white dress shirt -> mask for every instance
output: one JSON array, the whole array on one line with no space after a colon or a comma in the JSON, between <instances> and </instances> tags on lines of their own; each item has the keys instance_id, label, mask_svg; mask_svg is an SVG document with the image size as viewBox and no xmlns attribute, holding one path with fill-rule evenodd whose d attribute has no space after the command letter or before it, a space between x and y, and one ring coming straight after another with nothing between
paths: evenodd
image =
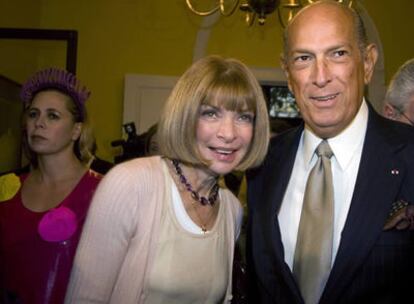
<instances>
[{"instance_id":1,"label":"white dress shirt","mask_svg":"<svg viewBox=\"0 0 414 304\"><path fill-rule=\"evenodd\" d=\"M337 136L328 139L328 142L334 154L331 159L331 163L334 192L334 220L333 243L332 266L338 250L342 232L350 206L357 175L362 152L363 144L366 132L368 117L368 107L364 99L356 116L349 126ZM284 247L285 261L292 270L298 231L302 207L307 178L317 159L315 152L316 148L322 140L305 127L301 137L295 160L293 170L282 203L278 216L282 240Z\"/></svg>"}]
</instances>

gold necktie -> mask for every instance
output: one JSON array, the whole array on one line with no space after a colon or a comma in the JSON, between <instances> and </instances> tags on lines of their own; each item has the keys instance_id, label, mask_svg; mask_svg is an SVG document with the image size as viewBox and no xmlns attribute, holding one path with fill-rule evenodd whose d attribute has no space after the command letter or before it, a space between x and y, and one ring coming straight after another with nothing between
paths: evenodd
<instances>
[{"instance_id":1,"label":"gold necktie","mask_svg":"<svg viewBox=\"0 0 414 304\"><path fill-rule=\"evenodd\" d=\"M315 165L310 172L306 186L304 197L294 258L293 273L297 281L306 304L314 304L318 303L330 273L332 256L333 228L333 207L334 201L331 166L330 159L333 154L331 149L327 141L323 140L316 149L318 159Z\"/></svg>"}]
</instances>

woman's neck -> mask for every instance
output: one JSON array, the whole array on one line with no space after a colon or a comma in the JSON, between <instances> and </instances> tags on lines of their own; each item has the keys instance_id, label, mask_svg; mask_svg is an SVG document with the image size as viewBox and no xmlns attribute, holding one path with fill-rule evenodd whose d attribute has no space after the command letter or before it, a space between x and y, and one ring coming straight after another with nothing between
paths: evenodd
<instances>
[{"instance_id":1,"label":"woman's neck","mask_svg":"<svg viewBox=\"0 0 414 304\"><path fill-rule=\"evenodd\" d=\"M77 178L84 173L88 168L80 162L75 155L72 154L72 156L61 159L57 157L53 156L44 156L38 157L38 164L37 168L32 171L32 175L40 182L55 183L64 180L72 179Z\"/></svg>"},{"instance_id":2,"label":"woman's neck","mask_svg":"<svg viewBox=\"0 0 414 304\"><path fill-rule=\"evenodd\" d=\"M212 171L205 167L197 166L186 165L180 162L180 166L182 171L188 182L192 185L193 189L201 194L208 194L212 187L217 183L218 175L213 173Z\"/></svg>"}]
</instances>

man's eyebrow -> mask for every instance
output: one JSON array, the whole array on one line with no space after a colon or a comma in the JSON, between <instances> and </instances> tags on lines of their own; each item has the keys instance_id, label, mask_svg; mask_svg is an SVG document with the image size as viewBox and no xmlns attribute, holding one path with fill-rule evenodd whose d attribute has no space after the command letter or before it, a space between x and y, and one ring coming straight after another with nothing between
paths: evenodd
<instances>
[{"instance_id":1,"label":"man's eyebrow","mask_svg":"<svg viewBox=\"0 0 414 304\"><path fill-rule=\"evenodd\" d=\"M308 48L298 47L300 48L292 49L288 52L292 54L298 53L311 54L317 53L313 50L307 49ZM330 47L323 51L326 52L332 51L344 48L348 48L348 49L352 48L350 44L348 43L344 43L342 44L338 44Z\"/></svg>"},{"instance_id":2,"label":"man's eyebrow","mask_svg":"<svg viewBox=\"0 0 414 304\"><path fill-rule=\"evenodd\" d=\"M335 46L333 46L329 48L328 47L328 51L331 51L339 49L347 48L349 48L347 49L352 48L351 44L347 43L342 43L344 44L339 44Z\"/></svg>"},{"instance_id":3,"label":"man's eyebrow","mask_svg":"<svg viewBox=\"0 0 414 304\"><path fill-rule=\"evenodd\" d=\"M307 49L295 49L291 50L291 53L313 53L313 52Z\"/></svg>"}]
</instances>

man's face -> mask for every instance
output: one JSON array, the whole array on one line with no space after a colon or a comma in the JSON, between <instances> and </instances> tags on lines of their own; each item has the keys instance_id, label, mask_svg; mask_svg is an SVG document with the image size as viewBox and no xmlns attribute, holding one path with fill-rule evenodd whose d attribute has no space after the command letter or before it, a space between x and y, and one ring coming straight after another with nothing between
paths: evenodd
<instances>
[{"instance_id":1,"label":"man's face","mask_svg":"<svg viewBox=\"0 0 414 304\"><path fill-rule=\"evenodd\" d=\"M376 48L372 45L367 47L365 55L361 54L355 34L352 16L342 8L334 5L324 3L310 7L298 15L288 29L289 33L288 42L288 52L284 67L288 80L289 87L294 94L304 120L307 126L317 135L323 138L329 138L337 135L349 125L357 113L362 102L364 90L364 85L368 83L371 77L376 58Z\"/></svg>"},{"instance_id":2,"label":"man's face","mask_svg":"<svg viewBox=\"0 0 414 304\"><path fill-rule=\"evenodd\" d=\"M414 95L412 95L407 102L403 111L400 111L393 107L392 112L393 114L388 116L388 118L392 119L414 126Z\"/></svg>"}]
</instances>

